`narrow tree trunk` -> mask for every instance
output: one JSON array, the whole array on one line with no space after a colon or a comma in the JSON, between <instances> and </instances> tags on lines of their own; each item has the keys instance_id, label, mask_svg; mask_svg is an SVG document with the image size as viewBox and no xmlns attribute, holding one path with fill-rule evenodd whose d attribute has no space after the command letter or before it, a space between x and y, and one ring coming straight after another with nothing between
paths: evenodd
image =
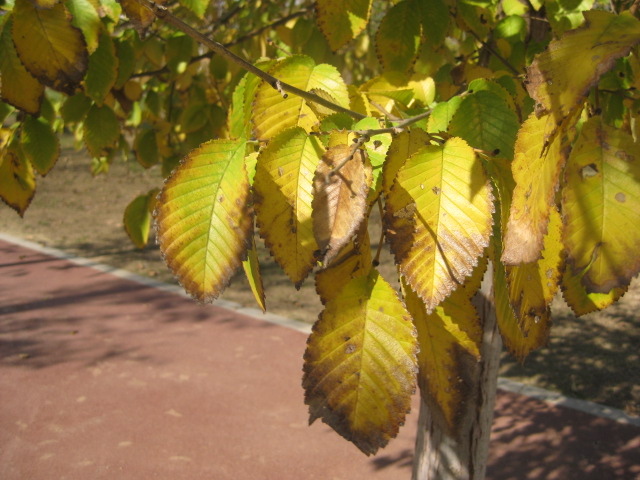
<instances>
[{"instance_id":1,"label":"narrow tree trunk","mask_svg":"<svg viewBox=\"0 0 640 480\"><path fill-rule=\"evenodd\" d=\"M482 480L485 474L492 420L496 394L499 359L502 343L497 327L494 307L492 300L492 268L490 263L480 290L474 299L483 327L484 334L481 349L481 360L478 365L471 397L466 404L461 434L455 438L449 435L445 426L439 424L438 418L431 415L424 401L421 401L412 480Z\"/></svg>"}]
</instances>

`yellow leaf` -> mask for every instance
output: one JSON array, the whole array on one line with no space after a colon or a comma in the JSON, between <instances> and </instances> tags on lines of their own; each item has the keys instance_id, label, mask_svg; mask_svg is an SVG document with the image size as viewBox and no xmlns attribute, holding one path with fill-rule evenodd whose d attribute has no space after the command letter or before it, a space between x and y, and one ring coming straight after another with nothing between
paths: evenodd
<instances>
[{"instance_id":1,"label":"yellow leaf","mask_svg":"<svg viewBox=\"0 0 640 480\"><path fill-rule=\"evenodd\" d=\"M562 278L561 288L563 293L563 297L576 316L579 316L604 309L617 301L627 292L627 287L613 289L607 293L588 293L582 283L582 279L584 272L576 275L572 274L571 269L566 268Z\"/></svg>"},{"instance_id":2,"label":"yellow leaf","mask_svg":"<svg viewBox=\"0 0 640 480\"><path fill-rule=\"evenodd\" d=\"M144 38L147 28L153 23L155 16L153 12L136 0L119 0L124 12L129 19L140 36ZM161 5L165 3L165 2L161 0L156 2Z\"/></svg>"},{"instance_id":3,"label":"yellow leaf","mask_svg":"<svg viewBox=\"0 0 640 480\"><path fill-rule=\"evenodd\" d=\"M373 269L369 275L353 279L344 288L340 294L328 302L318 321L314 325L305 354L303 385L305 389L305 403L309 405L310 423L320 418L338 433L352 442L367 455L374 453L396 435L411 405L411 395L415 389L416 363L416 334L408 313L392 287Z\"/></svg>"},{"instance_id":4,"label":"yellow leaf","mask_svg":"<svg viewBox=\"0 0 640 480\"><path fill-rule=\"evenodd\" d=\"M247 259L243 260L242 264L244 271L252 292L256 301L263 312L266 312L266 304L265 295L260 267L255 240L255 236L251 235L251 244L247 254Z\"/></svg>"},{"instance_id":5,"label":"yellow leaf","mask_svg":"<svg viewBox=\"0 0 640 480\"><path fill-rule=\"evenodd\" d=\"M291 127L299 126L309 131L320 119L304 99L296 95L289 95L284 99L281 93L266 82L262 82L257 90L253 107L253 119L256 136L262 139L270 139L279 132ZM306 91L318 89L328 92L335 99L336 103L344 107L349 108L349 95L346 87L338 71L332 65L324 64L317 65L309 56L295 55L280 61L269 73L284 82Z\"/></svg>"},{"instance_id":6,"label":"yellow leaf","mask_svg":"<svg viewBox=\"0 0 640 480\"><path fill-rule=\"evenodd\" d=\"M29 205L35 193L35 178L33 168L31 164L26 158L19 143L15 139L10 146L0 149L0 197L5 203L16 211L22 217Z\"/></svg>"},{"instance_id":7,"label":"yellow leaf","mask_svg":"<svg viewBox=\"0 0 640 480\"><path fill-rule=\"evenodd\" d=\"M457 431L469 390L473 382L474 367L480 355L479 351L482 335L482 330L477 312L465 290L461 288L455 291L429 314L427 314L425 304L408 285L404 285L405 300L418 332L418 362L419 368L418 381L422 397L433 412L440 412L452 432Z\"/></svg>"},{"instance_id":8,"label":"yellow leaf","mask_svg":"<svg viewBox=\"0 0 640 480\"><path fill-rule=\"evenodd\" d=\"M593 117L583 125L580 136L570 155L566 171L566 181L563 190L562 205L565 222L564 241L567 251L567 262L574 276L583 272L582 283L588 293L608 294L613 289L626 288L631 280L640 270L640 232L638 228L640 222L640 147L625 131L606 126L600 117Z\"/></svg>"},{"instance_id":9,"label":"yellow leaf","mask_svg":"<svg viewBox=\"0 0 640 480\"><path fill-rule=\"evenodd\" d=\"M354 151L354 147L346 144L341 144L330 148L326 151L317 167L314 179L314 196L312 204L313 212L313 226L315 238L323 256L323 264L328 264L349 241L364 219L367 208L367 196L372 178L371 166L365 153L359 148Z\"/></svg>"},{"instance_id":10,"label":"yellow leaf","mask_svg":"<svg viewBox=\"0 0 640 480\"><path fill-rule=\"evenodd\" d=\"M407 158L408 158L421 148L429 144L429 135L422 129L415 127L408 131L404 131L394 137L387 153L383 168L382 185L384 194L388 196L398 171L404 164Z\"/></svg>"},{"instance_id":11,"label":"yellow leaf","mask_svg":"<svg viewBox=\"0 0 640 480\"><path fill-rule=\"evenodd\" d=\"M313 233L312 210L313 188L313 177L324 151L317 137L308 136L302 128L297 127L282 132L270 142L260 155L258 159L254 183L256 216L260 233L275 259L294 283L299 286L316 263L318 247Z\"/></svg>"},{"instance_id":12,"label":"yellow leaf","mask_svg":"<svg viewBox=\"0 0 640 480\"><path fill-rule=\"evenodd\" d=\"M515 144L515 156L512 165L513 178L516 182L504 239L504 250L501 258L504 263L514 265L536 261L540 256L544 236L547 230L549 215L554 203L560 173L565 162L565 156L561 148L560 135L549 136L558 129L550 116L537 117L532 113L521 127Z\"/></svg>"},{"instance_id":13,"label":"yellow leaf","mask_svg":"<svg viewBox=\"0 0 640 480\"><path fill-rule=\"evenodd\" d=\"M316 290L323 304L336 297L350 280L369 274L372 264L370 245L370 241L367 229L367 222L363 222L358 233L351 243L341 250L339 254L328 267L318 272L315 277L316 283Z\"/></svg>"},{"instance_id":14,"label":"yellow leaf","mask_svg":"<svg viewBox=\"0 0 640 480\"><path fill-rule=\"evenodd\" d=\"M70 15L63 3L59 3L49 9L38 9L28 0L16 0L13 15L13 39L19 57L28 71L43 84L56 90L72 95L84 76L88 65L88 54L84 37L81 31L72 25Z\"/></svg>"},{"instance_id":15,"label":"yellow leaf","mask_svg":"<svg viewBox=\"0 0 640 480\"><path fill-rule=\"evenodd\" d=\"M600 10L594 10L584 13L586 21L582 27L565 33L560 39L552 41L546 51L536 56L527 73L527 91L537 101L536 109L538 114L551 113L557 123L570 114L577 105L583 101L589 91L598 81L600 77L614 66L615 60L628 54L632 46L640 42L640 22L627 11L617 15Z\"/></svg>"},{"instance_id":16,"label":"yellow leaf","mask_svg":"<svg viewBox=\"0 0 640 480\"><path fill-rule=\"evenodd\" d=\"M384 220L387 236L400 271L412 288L424 302L428 314L471 274L489 241L492 223L493 200L487 177L473 150L461 138L452 138L443 145L429 145L422 148L408 158L399 170L386 202Z\"/></svg>"},{"instance_id":17,"label":"yellow leaf","mask_svg":"<svg viewBox=\"0 0 640 480\"><path fill-rule=\"evenodd\" d=\"M368 23L372 0L318 0L316 3L316 15L318 26L333 51L337 50L354 38L365 28Z\"/></svg>"},{"instance_id":18,"label":"yellow leaf","mask_svg":"<svg viewBox=\"0 0 640 480\"><path fill-rule=\"evenodd\" d=\"M18 56L11 36L12 20L10 16L4 26L0 40L0 93L2 100L30 114L35 115L39 113L44 91L44 86L39 83L24 67Z\"/></svg>"},{"instance_id":19,"label":"yellow leaf","mask_svg":"<svg viewBox=\"0 0 640 480\"><path fill-rule=\"evenodd\" d=\"M532 325L536 325L547 314L548 308L558 289L561 273L563 245L561 239L562 220L558 211L552 207L547 234L544 239L544 246L541 259L535 262L516 266L506 266L510 302L523 334L527 335Z\"/></svg>"},{"instance_id":20,"label":"yellow leaf","mask_svg":"<svg viewBox=\"0 0 640 480\"><path fill-rule=\"evenodd\" d=\"M158 241L167 263L187 291L199 301L209 302L217 298L226 286L245 255L252 224L252 219L248 209L249 195L249 185L244 164L245 141L213 140L190 152L167 180L159 196L155 214L158 226Z\"/></svg>"}]
</instances>

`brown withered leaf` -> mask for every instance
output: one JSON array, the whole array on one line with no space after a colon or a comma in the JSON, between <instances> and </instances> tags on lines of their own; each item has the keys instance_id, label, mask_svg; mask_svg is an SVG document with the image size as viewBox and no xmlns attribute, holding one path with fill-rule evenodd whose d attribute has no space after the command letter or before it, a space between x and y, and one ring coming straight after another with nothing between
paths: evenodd
<instances>
[{"instance_id":1,"label":"brown withered leaf","mask_svg":"<svg viewBox=\"0 0 640 480\"><path fill-rule=\"evenodd\" d=\"M314 179L314 197L312 202L314 235L323 256L323 262L326 266L351 239L364 218L367 206L366 200L372 177L371 166L365 153L359 149L353 152L353 147L344 144L328 148L317 168Z\"/></svg>"}]
</instances>

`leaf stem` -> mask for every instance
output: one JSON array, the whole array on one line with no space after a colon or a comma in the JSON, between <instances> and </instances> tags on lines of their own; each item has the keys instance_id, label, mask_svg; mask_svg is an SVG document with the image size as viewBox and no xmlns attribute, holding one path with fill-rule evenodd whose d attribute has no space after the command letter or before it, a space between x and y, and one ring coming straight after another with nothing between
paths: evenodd
<instances>
[{"instance_id":1,"label":"leaf stem","mask_svg":"<svg viewBox=\"0 0 640 480\"><path fill-rule=\"evenodd\" d=\"M159 5L152 0L135 0L139 3L148 8L153 12L156 17L164 21L228 60L234 62L242 68L259 77L281 93L286 92L291 93L304 99L321 105L334 111L344 113L358 120L366 118L366 116L336 104L321 97L288 84L261 70L242 58L232 52L220 43L206 37L196 30L172 14L166 7Z\"/></svg>"}]
</instances>

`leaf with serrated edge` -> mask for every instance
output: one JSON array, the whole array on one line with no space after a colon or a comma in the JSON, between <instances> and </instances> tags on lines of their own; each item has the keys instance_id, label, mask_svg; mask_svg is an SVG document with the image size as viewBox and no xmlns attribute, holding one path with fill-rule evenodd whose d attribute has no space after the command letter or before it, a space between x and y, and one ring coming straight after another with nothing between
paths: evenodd
<instances>
[{"instance_id":1,"label":"leaf with serrated edge","mask_svg":"<svg viewBox=\"0 0 640 480\"><path fill-rule=\"evenodd\" d=\"M123 218L123 223L128 236L137 248L142 249L147 245L152 222L152 214L156 201L156 197L159 191L156 187L145 194L138 196L128 204L125 210Z\"/></svg>"},{"instance_id":2,"label":"leaf with serrated edge","mask_svg":"<svg viewBox=\"0 0 640 480\"><path fill-rule=\"evenodd\" d=\"M551 42L547 50L537 56L527 71L527 90L537 103L537 114L551 112L556 122L569 115L576 106L581 103L591 87L597 83L600 77L614 66L615 60L628 54L632 46L640 42L640 22L627 11L617 15L600 10L594 10L584 13L586 21L582 27L566 33L559 39Z\"/></svg>"},{"instance_id":3,"label":"leaf with serrated edge","mask_svg":"<svg viewBox=\"0 0 640 480\"><path fill-rule=\"evenodd\" d=\"M424 302L429 313L470 275L489 242L492 222L493 201L487 177L473 150L461 138L452 138L443 145L429 145L422 148L408 158L399 170L386 202L384 220L387 235L396 261L403 276Z\"/></svg>"},{"instance_id":4,"label":"leaf with serrated edge","mask_svg":"<svg viewBox=\"0 0 640 480\"><path fill-rule=\"evenodd\" d=\"M158 241L166 262L189 294L201 302L211 302L220 295L245 256L251 231L252 219L248 208L249 196L249 185L244 165L245 141L213 140L202 145L184 158L179 166L167 180L159 196L155 215L158 226Z\"/></svg>"},{"instance_id":5,"label":"leaf with serrated edge","mask_svg":"<svg viewBox=\"0 0 640 480\"><path fill-rule=\"evenodd\" d=\"M375 37L376 51L380 63L385 71L407 71L413 64L417 57L420 45L421 27L420 17L416 13L414 4L407 0L403 0L390 8L381 21Z\"/></svg>"},{"instance_id":6,"label":"leaf with serrated edge","mask_svg":"<svg viewBox=\"0 0 640 480\"><path fill-rule=\"evenodd\" d=\"M387 153L383 168L382 181L382 186L384 194L388 196L398 171L404 164L407 158L429 143L429 136L425 131L416 127L408 131L404 131L394 137Z\"/></svg>"},{"instance_id":7,"label":"leaf with serrated edge","mask_svg":"<svg viewBox=\"0 0 640 480\"><path fill-rule=\"evenodd\" d=\"M324 257L322 262L327 265L350 240L364 218L367 207L367 196L371 180L371 166L365 154L359 148L354 152L353 146L342 144L330 148L326 151L318 165L314 178L314 195L312 203L313 215L313 227L316 241Z\"/></svg>"},{"instance_id":8,"label":"leaf with serrated edge","mask_svg":"<svg viewBox=\"0 0 640 480\"><path fill-rule=\"evenodd\" d=\"M312 208L313 190L313 175L325 151L317 137L309 136L300 126L282 132L272 140L259 155L254 183L256 217L260 233L274 257L295 285L299 286L316 263L318 246L313 233Z\"/></svg>"},{"instance_id":9,"label":"leaf with serrated edge","mask_svg":"<svg viewBox=\"0 0 640 480\"><path fill-rule=\"evenodd\" d=\"M338 296L330 300L314 326L309 338L305 355L303 386L305 390L305 403L309 405L310 423L320 418L338 433L353 443L367 455L373 454L395 437L411 405L411 396L415 389L416 363L416 334L408 313L393 288L373 269L369 275L351 280Z\"/></svg>"},{"instance_id":10,"label":"leaf with serrated edge","mask_svg":"<svg viewBox=\"0 0 640 480\"><path fill-rule=\"evenodd\" d=\"M85 90L88 96L92 98L98 105L102 105L104 99L116 82L118 67L118 59L113 41L108 33L103 33L100 37L97 49L93 52L89 58L89 66L85 80Z\"/></svg>"},{"instance_id":11,"label":"leaf with serrated edge","mask_svg":"<svg viewBox=\"0 0 640 480\"><path fill-rule=\"evenodd\" d=\"M516 185L514 189L504 241L504 249L501 259L506 264L514 265L533 262L540 258L543 240L547 228L550 212L553 206L560 173L565 162L565 156L561 148L560 135L556 134L549 145L546 141L552 131L556 131L556 126L552 118L548 116L538 118L532 113L521 127L516 141L514 161L512 163L512 172Z\"/></svg>"},{"instance_id":12,"label":"leaf with serrated edge","mask_svg":"<svg viewBox=\"0 0 640 480\"><path fill-rule=\"evenodd\" d=\"M43 84L56 90L72 95L84 76L88 65L88 54L85 41L82 32L71 24L71 17L63 3L59 3L49 9L38 9L28 0L17 0L14 6L12 35L18 55L28 71Z\"/></svg>"},{"instance_id":13,"label":"leaf with serrated edge","mask_svg":"<svg viewBox=\"0 0 640 480\"><path fill-rule=\"evenodd\" d=\"M87 114L84 125L84 140L90 154L94 157L99 157L104 154L107 149L113 146L118 139L120 132L120 126L116 115L113 110L106 105L101 106L92 105Z\"/></svg>"},{"instance_id":14,"label":"leaf with serrated edge","mask_svg":"<svg viewBox=\"0 0 640 480\"><path fill-rule=\"evenodd\" d=\"M44 176L52 169L58 159L60 152L60 144L57 136L49 124L43 119L39 119L29 116L23 121L21 136L22 147L26 156L41 175Z\"/></svg>"},{"instance_id":15,"label":"leaf with serrated edge","mask_svg":"<svg viewBox=\"0 0 640 480\"><path fill-rule=\"evenodd\" d=\"M418 379L422 398L434 413L438 412L444 419L451 432L455 434L459 426L460 415L472 384L472 379L479 354L479 347L482 335L482 330L477 312L465 290L461 288L455 291L428 315L424 303L408 285L404 284L405 301L417 329L419 346L418 359L419 370Z\"/></svg>"},{"instance_id":16,"label":"leaf with serrated edge","mask_svg":"<svg viewBox=\"0 0 640 480\"><path fill-rule=\"evenodd\" d=\"M366 26L368 22L371 9L372 0L318 0L316 3L316 15L318 26L320 30L327 40L332 50L336 51L358 35Z\"/></svg>"},{"instance_id":17,"label":"leaf with serrated edge","mask_svg":"<svg viewBox=\"0 0 640 480\"><path fill-rule=\"evenodd\" d=\"M510 301L522 332L526 336L531 325L535 325L547 312L549 306L557 292L561 275L563 245L561 239L562 220L556 208L551 209L548 231L544 238L542 255L538 261L517 266L506 266Z\"/></svg>"},{"instance_id":18,"label":"leaf with serrated edge","mask_svg":"<svg viewBox=\"0 0 640 480\"><path fill-rule=\"evenodd\" d=\"M0 197L6 204L17 212L22 217L30 204L35 193L36 183L32 165L25 157L20 145L14 141L9 147L0 149Z\"/></svg>"},{"instance_id":19,"label":"leaf with serrated edge","mask_svg":"<svg viewBox=\"0 0 640 480\"><path fill-rule=\"evenodd\" d=\"M281 131L291 127L300 126L309 131L320 119L304 99L296 95L289 95L286 99L267 82L263 82L258 88L253 106L253 119L256 136L262 139L267 139L271 138ZM280 61L269 73L284 82L306 91L317 89L329 92L339 105L348 108L349 104L349 97L347 89L338 71L333 66L326 64L317 65L309 56L295 55Z\"/></svg>"},{"instance_id":20,"label":"leaf with serrated edge","mask_svg":"<svg viewBox=\"0 0 640 480\"><path fill-rule=\"evenodd\" d=\"M15 49L11 35L12 23L12 18L9 18L4 25L0 39L0 76L2 80L0 83L0 93L2 100L28 113L35 115L39 113L42 100L44 93L44 86L27 71L20 60Z\"/></svg>"},{"instance_id":21,"label":"leaf with serrated edge","mask_svg":"<svg viewBox=\"0 0 640 480\"><path fill-rule=\"evenodd\" d=\"M596 311L602 310L616 302L626 293L627 288L615 288L607 293L588 293L582 283L582 277L584 273L573 275L570 268L566 268L563 275L561 286L564 300L577 317Z\"/></svg>"},{"instance_id":22,"label":"leaf with serrated edge","mask_svg":"<svg viewBox=\"0 0 640 480\"><path fill-rule=\"evenodd\" d=\"M367 228L368 222L362 222L359 231L354 239L345 247L340 252L327 268L321 270L316 273L316 290L323 304L337 296L351 279L363 276L368 275L372 266L372 262L370 240Z\"/></svg>"},{"instance_id":23,"label":"leaf with serrated edge","mask_svg":"<svg viewBox=\"0 0 640 480\"><path fill-rule=\"evenodd\" d=\"M565 222L564 241L567 252L567 264L576 275L586 269L581 281L589 293L606 293L616 288L626 288L632 279L640 270L640 199L640 147L625 131L606 126L600 117L593 117L583 126L580 136L571 153L565 173L566 177L562 199L562 208Z\"/></svg>"}]
</instances>

